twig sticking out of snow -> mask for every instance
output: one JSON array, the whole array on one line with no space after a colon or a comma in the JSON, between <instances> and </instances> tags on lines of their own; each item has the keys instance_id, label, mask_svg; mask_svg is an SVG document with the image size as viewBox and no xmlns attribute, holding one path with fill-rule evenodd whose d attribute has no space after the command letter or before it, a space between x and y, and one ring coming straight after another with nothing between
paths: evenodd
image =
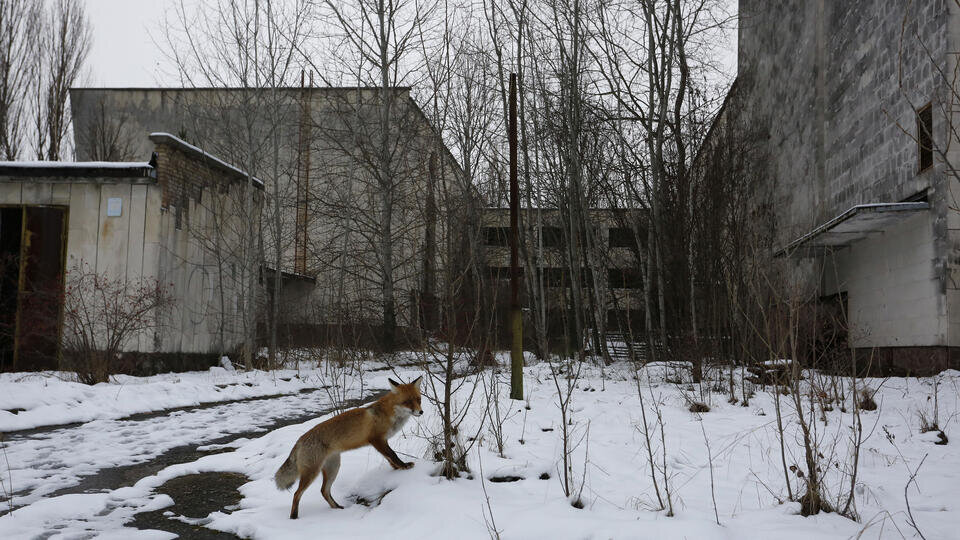
<instances>
[{"instance_id":1,"label":"twig sticking out of snow","mask_svg":"<svg viewBox=\"0 0 960 540\"><path fill-rule=\"evenodd\" d=\"M485 486L485 479L482 466L482 457L479 445L477 448L478 462L478 466L481 486L483 490L485 500L486 508L483 512L484 522L491 539L494 540L500 540L501 538L499 529L497 529L490 499Z\"/></svg>"},{"instance_id":2,"label":"twig sticking out of snow","mask_svg":"<svg viewBox=\"0 0 960 540\"><path fill-rule=\"evenodd\" d=\"M911 509L908 492L910 484L915 482L916 477L919 471L928 455L926 453L916 468L911 474L904 488L904 494L907 511L909 519L908 523L917 533L923 540L927 539L920 530L916 522Z\"/></svg>"}]
</instances>

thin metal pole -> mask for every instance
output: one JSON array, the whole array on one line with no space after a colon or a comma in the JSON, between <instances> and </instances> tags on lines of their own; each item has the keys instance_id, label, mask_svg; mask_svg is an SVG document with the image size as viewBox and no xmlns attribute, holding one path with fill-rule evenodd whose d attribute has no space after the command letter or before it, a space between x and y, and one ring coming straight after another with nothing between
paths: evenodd
<instances>
[{"instance_id":1,"label":"thin metal pole","mask_svg":"<svg viewBox=\"0 0 960 540\"><path fill-rule=\"evenodd\" d=\"M511 359L511 399L523 400L523 341L522 314L519 296L520 284L520 273L518 249L519 239L519 196L517 166L517 82L515 73L510 73L509 119L509 136L510 210L511 229L510 238L511 260L511 330L512 336Z\"/></svg>"}]
</instances>

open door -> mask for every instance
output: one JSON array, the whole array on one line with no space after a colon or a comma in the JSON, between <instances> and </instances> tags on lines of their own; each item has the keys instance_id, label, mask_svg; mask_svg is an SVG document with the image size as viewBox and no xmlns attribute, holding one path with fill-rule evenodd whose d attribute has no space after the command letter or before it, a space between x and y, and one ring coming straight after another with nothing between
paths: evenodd
<instances>
[{"instance_id":1,"label":"open door","mask_svg":"<svg viewBox=\"0 0 960 540\"><path fill-rule=\"evenodd\" d=\"M63 303L66 223L66 209L62 207L43 206L0 207L0 369L7 371L26 371L56 369L59 359Z\"/></svg>"},{"instance_id":2,"label":"open door","mask_svg":"<svg viewBox=\"0 0 960 540\"><path fill-rule=\"evenodd\" d=\"M22 238L22 224L23 212L22 207L0 207L0 371L13 371L16 346L16 330L19 292L20 259Z\"/></svg>"}]
</instances>

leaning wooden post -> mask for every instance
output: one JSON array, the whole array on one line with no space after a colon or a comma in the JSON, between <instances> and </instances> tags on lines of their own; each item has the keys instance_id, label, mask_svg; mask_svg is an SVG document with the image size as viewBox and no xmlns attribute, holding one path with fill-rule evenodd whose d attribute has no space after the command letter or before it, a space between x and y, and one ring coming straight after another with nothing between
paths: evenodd
<instances>
[{"instance_id":1,"label":"leaning wooden post","mask_svg":"<svg viewBox=\"0 0 960 540\"><path fill-rule=\"evenodd\" d=\"M519 198L517 164L517 88L516 73L510 73L509 119L510 215L511 225L510 238L511 260L511 330L512 336L511 359L511 399L523 400L523 341L522 314L519 296L520 282L520 273L518 249L519 239Z\"/></svg>"}]
</instances>

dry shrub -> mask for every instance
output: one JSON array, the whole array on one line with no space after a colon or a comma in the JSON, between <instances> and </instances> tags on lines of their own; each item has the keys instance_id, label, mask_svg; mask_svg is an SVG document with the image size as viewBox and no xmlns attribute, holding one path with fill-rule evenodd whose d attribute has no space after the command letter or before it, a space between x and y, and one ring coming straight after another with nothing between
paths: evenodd
<instances>
[{"instance_id":1,"label":"dry shrub","mask_svg":"<svg viewBox=\"0 0 960 540\"><path fill-rule=\"evenodd\" d=\"M109 374L117 372L121 354L130 343L145 331L158 328L161 324L162 311L173 304L170 288L152 279L142 278L138 280L111 279L104 274L95 272L85 265L71 268L64 294L63 327L63 355L65 368L76 373L79 382L89 384L107 382Z\"/></svg>"},{"instance_id":2,"label":"dry shrub","mask_svg":"<svg viewBox=\"0 0 960 540\"><path fill-rule=\"evenodd\" d=\"M485 347L477 350L476 354L471 357L471 365L477 367L496 367L498 364L495 357L489 348Z\"/></svg>"},{"instance_id":3,"label":"dry shrub","mask_svg":"<svg viewBox=\"0 0 960 540\"><path fill-rule=\"evenodd\" d=\"M920 422L920 432L925 433L933 431L940 431L937 420L928 416L926 412L921 410L918 414Z\"/></svg>"},{"instance_id":4,"label":"dry shrub","mask_svg":"<svg viewBox=\"0 0 960 540\"><path fill-rule=\"evenodd\" d=\"M711 408L705 403L695 401L690 403L688 410L693 413L703 413L710 412Z\"/></svg>"},{"instance_id":5,"label":"dry shrub","mask_svg":"<svg viewBox=\"0 0 960 540\"><path fill-rule=\"evenodd\" d=\"M872 411L876 410L878 407L874 399L875 391L871 391L869 388L863 388L858 398L858 406L861 410Z\"/></svg>"}]
</instances>

